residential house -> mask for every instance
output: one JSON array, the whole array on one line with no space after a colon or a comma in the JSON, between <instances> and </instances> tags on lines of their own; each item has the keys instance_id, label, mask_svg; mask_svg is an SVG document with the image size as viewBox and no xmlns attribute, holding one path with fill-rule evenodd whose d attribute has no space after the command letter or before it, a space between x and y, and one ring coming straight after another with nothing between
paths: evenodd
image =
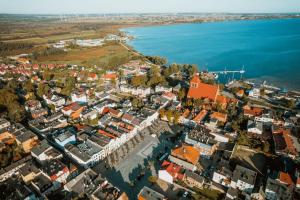
<instances>
[{"instance_id":1,"label":"residential house","mask_svg":"<svg viewBox=\"0 0 300 200\"><path fill-rule=\"evenodd\" d=\"M261 108L256 107L252 107L248 105L245 105L243 108L244 114L245 116L252 117L258 117L262 115L263 111L263 109Z\"/></svg>"},{"instance_id":2,"label":"residential house","mask_svg":"<svg viewBox=\"0 0 300 200\"><path fill-rule=\"evenodd\" d=\"M69 144L76 143L76 137L74 133L73 133L69 130L58 130L53 133L54 142L55 141L59 148L64 149L65 147L65 145Z\"/></svg>"},{"instance_id":3,"label":"residential house","mask_svg":"<svg viewBox=\"0 0 300 200\"><path fill-rule=\"evenodd\" d=\"M43 99L45 100L48 105L53 105L55 110L56 111L60 110L65 104L66 102L64 98L57 95L56 95L50 94L52 95L43 95Z\"/></svg>"},{"instance_id":4,"label":"residential house","mask_svg":"<svg viewBox=\"0 0 300 200\"><path fill-rule=\"evenodd\" d=\"M11 125L9 121L3 118L0 118L0 130L7 128Z\"/></svg>"},{"instance_id":5,"label":"residential house","mask_svg":"<svg viewBox=\"0 0 300 200\"><path fill-rule=\"evenodd\" d=\"M150 188L146 186L145 185L139 193L137 199L140 200L166 200L165 196L162 194L157 192Z\"/></svg>"},{"instance_id":6,"label":"residential house","mask_svg":"<svg viewBox=\"0 0 300 200\"><path fill-rule=\"evenodd\" d=\"M41 143L33 148L32 147L31 153L32 157L36 159L40 164L45 164L45 162L52 160L58 159L62 158L62 154L58 151L48 144L47 140L43 140Z\"/></svg>"},{"instance_id":7,"label":"residential house","mask_svg":"<svg viewBox=\"0 0 300 200\"><path fill-rule=\"evenodd\" d=\"M88 109L90 110L86 110L81 113L81 118L84 120L93 120L97 118L98 116L98 111L93 109Z\"/></svg>"},{"instance_id":8,"label":"residential house","mask_svg":"<svg viewBox=\"0 0 300 200\"><path fill-rule=\"evenodd\" d=\"M293 140L291 136L291 132L289 129L279 128L273 128L273 139L275 146L275 153L279 155L284 155L289 157L294 158L298 157L298 152L296 148Z\"/></svg>"},{"instance_id":9,"label":"residential house","mask_svg":"<svg viewBox=\"0 0 300 200\"><path fill-rule=\"evenodd\" d=\"M203 126L197 126L197 127L188 133L185 138L185 142L188 144L194 145L195 148L197 148L201 156L205 157L206 158L210 158L216 150L217 148L217 143L214 139L214 136L210 134L210 130Z\"/></svg>"},{"instance_id":10,"label":"residential house","mask_svg":"<svg viewBox=\"0 0 300 200\"><path fill-rule=\"evenodd\" d=\"M78 103L73 103L71 104L67 106L66 106L61 110L63 114L72 118L72 119L76 119L79 118L81 113L84 109L84 107L79 105Z\"/></svg>"},{"instance_id":11,"label":"residential house","mask_svg":"<svg viewBox=\"0 0 300 200\"><path fill-rule=\"evenodd\" d=\"M184 178L183 179L186 184L191 187L202 188L205 181L205 178L200 175L197 174L188 170L186 170L184 176Z\"/></svg>"},{"instance_id":12,"label":"residential house","mask_svg":"<svg viewBox=\"0 0 300 200\"><path fill-rule=\"evenodd\" d=\"M226 123L227 119L227 114L222 113L218 112L213 112L210 116L211 119L214 119L221 122Z\"/></svg>"},{"instance_id":13,"label":"residential house","mask_svg":"<svg viewBox=\"0 0 300 200\"><path fill-rule=\"evenodd\" d=\"M162 94L162 98L163 97L169 100L170 101L176 101L177 99L177 97L174 93L170 92L165 92Z\"/></svg>"},{"instance_id":14,"label":"residential house","mask_svg":"<svg viewBox=\"0 0 300 200\"><path fill-rule=\"evenodd\" d=\"M81 91L76 91L71 94L71 98L72 102L76 102L87 103L88 101L88 97L85 92L84 90L79 90Z\"/></svg>"},{"instance_id":15,"label":"residential house","mask_svg":"<svg viewBox=\"0 0 300 200\"><path fill-rule=\"evenodd\" d=\"M237 165L233 173L232 179L230 185L233 188L238 189L248 194L251 194L254 188L256 179L257 173L247 168Z\"/></svg>"},{"instance_id":16,"label":"residential house","mask_svg":"<svg viewBox=\"0 0 300 200\"><path fill-rule=\"evenodd\" d=\"M36 135L32 132L28 130L24 132L16 137L16 141L18 145L20 145L25 153L30 153L32 148L37 145L38 139L37 135Z\"/></svg>"},{"instance_id":17,"label":"residential house","mask_svg":"<svg viewBox=\"0 0 300 200\"><path fill-rule=\"evenodd\" d=\"M26 111L30 112L41 108L41 104L40 101L36 100L30 100L25 102L25 107Z\"/></svg>"},{"instance_id":18,"label":"residential house","mask_svg":"<svg viewBox=\"0 0 300 200\"><path fill-rule=\"evenodd\" d=\"M200 151L196 148L192 146L184 144L181 145L183 146L177 147L171 151L171 155L169 156L169 160L174 163L186 169L194 171L197 170L197 166L199 159L200 155Z\"/></svg>"},{"instance_id":19,"label":"residential house","mask_svg":"<svg viewBox=\"0 0 300 200\"><path fill-rule=\"evenodd\" d=\"M35 177L31 182L33 189L41 196L45 198L46 195L51 193L54 189L53 184L51 180L48 176L43 173L41 173Z\"/></svg>"},{"instance_id":20,"label":"residential house","mask_svg":"<svg viewBox=\"0 0 300 200\"><path fill-rule=\"evenodd\" d=\"M158 172L158 175L159 179L160 179L171 184L173 184L173 182L177 180L181 180L182 182L184 175L184 169L180 166L173 163L172 162L164 161L161 166L161 168Z\"/></svg>"},{"instance_id":21,"label":"residential house","mask_svg":"<svg viewBox=\"0 0 300 200\"><path fill-rule=\"evenodd\" d=\"M293 195L294 187L291 185L287 185L271 178L269 177L266 184L265 191L266 199L269 200L277 200L282 199L287 200L291 200L293 199Z\"/></svg>"},{"instance_id":22,"label":"residential house","mask_svg":"<svg viewBox=\"0 0 300 200\"><path fill-rule=\"evenodd\" d=\"M231 169L230 170L229 160L221 159L221 160L218 164L214 171L212 181L216 183L226 187L230 187L232 177L233 173Z\"/></svg>"},{"instance_id":23,"label":"residential house","mask_svg":"<svg viewBox=\"0 0 300 200\"><path fill-rule=\"evenodd\" d=\"M263 123L260 121L256 121L248 120L247 127L247 132L251 134L260 135L264 134L263 133Z\"/></svg>"},{"instance_id":24,"label":"residential house","mask_svg":"<svg viewBox=\"0 0 300 200\"><path fill-rule=\"evenodd\" d=\"M58 189L59 188L64 184L66 183L67 177L68 177L70 173L68 167L59 160L53 160L46 162L44 166L43 164L42 170L51 180L53 184L54 188Z\"/></svg>"},{"instance_id":25,"label":"residential house","mask_svg":"<svg viewBox=\"0 0 300 200\"><path fill-rule=\"evenodd\" d=\"M258 99L260 96L260 89L258 88L251 88L253 89L249 91L249 95L247 96Z\"/></svg>"},{"instance_id":26,"label":"residential house","mask_svg":"<svg viewBox=\"0 0 300 200\"><path fill-rule=\"evenodd\" d=\"M36 167L37 166L33 164L33 162L29 161L31 162L27 162L24 166L19 169L19 174L20 174L22 179L24 182L24 183L28 185L33 179L41 173L41 171Z\"/></svg>"},{"instance_id":27,"label":"residential house","mask_svg":"<svg viewBox=\"0 0 300 200\"><path fill-rule=\"evenodd\" d=\"M159 85L158 84L155 88L155 93L167 92L171 92L172 91L172 87L165 86Z\"/></svg>"},{"instance_id":28,"label":"residential house","mask_svg":"<svg viewBox=\"0 0 300 200\"><path fill-rule=\"evenodd\" d=\"M193 120L196 124L200 124L204 119L206 117L208 113L208 111L206 110L201 110L193 119Z\"/></svg>"},{"instance_id":29,"label":"residential house","mask_svg":"<svg viewBox=\"0 0 300 200\"><path fill-rule=\"evenodd\" d=\"M44 116L48 114L48 110L43 108L39 109L31 111L31 115L33 119L34 119Z\"/></svg>"}]
</instances>

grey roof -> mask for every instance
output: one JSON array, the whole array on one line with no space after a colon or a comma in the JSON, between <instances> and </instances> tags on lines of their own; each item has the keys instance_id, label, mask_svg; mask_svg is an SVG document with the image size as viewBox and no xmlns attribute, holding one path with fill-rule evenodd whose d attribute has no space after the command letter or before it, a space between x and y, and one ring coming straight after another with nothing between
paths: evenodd
<instances>
[{"instance_id":1,"label":"grey roof","mask_svg":"<svg viewBox=\"0 0 300 200\"><path fill-rule=\"evenodd\" d=\"M42 173L40 174L34 178L35 179L31 182L33 183L38 187L41 192L43 192L47 190L51 187L52 187L52 183L50 179Z\"/></svg>"},{"instance_id":2,"label":"grey roof","mask_svg":"<svg viewBox=\"0 0 300 200\"><path fill-rule=\"evenodd\" d=\"M22 176L26 176L31 173L32 173L32 172L36 174L40 172L40 170L30 161L28 162L24 165L24 166L20 168L19 172Z\"/></svg>"},{"instance_id":3,"label":"grey roof","mask_svg":"<svg viewBox=\"0 0 300 200\"><path fill-rule=\"evenodd\" d=\"M51 176L58 173L58 172L63 170L66 166L67 165L64 165L61 161L57 160L53 160L49 162L48 161L45 165L44 164L42 169L44 173L45 173L49 176Z\"/></svg>"},{"instance_id":4,"label":"grey roof","mask_svg":"<svg viewBox=\"0 0 300 200\"><path fill-rule=\"evenodd\" d=\"M95 188L95 184L93 183L98 176L96 172L89 168L80 174L75 178L68 182L68 183L64 186L68 188L68 190L79 194L88 190L92 190L92 192L93 192ZM101 182L100 180L99 182Z\"/></svg>"},{"instance_id":5,"label":"grey roof","mask_svg":"<svg viewBox=\"0 0 300 200\"><path fill-rule=\"evenodd\" d=\"M37 137L34 133L30 131L27 131L22 134L18 136L17 135L17 140L21 142L24 142L32 138Z\"/></svg>"},{"instance_id":6,"label":"grey roof","mask_svg":"<svg viewBox=\"0 0 300 200\"><path fill-rule=\"evenodd\" d=\"M227 194L228 194L233 197L237 198L239 194L239 190L234 188L230 187L227 192Z\"/></svg>"},{"instance_id":7,"label":"grey roof","mask_svg":"<svg viewBox=\"0 0 300 200\"><path fill-rule=\"evenodd\" d=\"M292 193L293 187L288 187L287 185L280 183L280 182L269 177L266 184L266 191L267 189L271 191L272 191L277 195L277 199L288 199L288 197L292 195Z\"/></svg>"},{"instance_id":8,"label":"grey roof","mask_svg":"<svg viewBox=\"0 0 300 200\"><path fill-rule=\"evenodd\" d=\"M204 180L204 176L203 178L202 176L188 170L186 170L185 175L186 176L191 178L199 183L203 183L205 179Z\"/></svg>"},{"instance_id":9,"label":"grey roof","mask_svg":"<svg viewBox=\"0 0 300 200\"><path fill-rule=\"evenodd\" d=\"M263 131L263 123L259 121L255 121L257 122L250 120L248 120L247 128L249 129L250 128L257 128L262 131Z\"/></svg>"},{"instance_id":10,"label":"grey roof","mask_svg":"<svg viewBox=\"0 0 300 200\"><path fill-rule=\"evenodd\" d=\"M239 165L237 165L233 173L233 177L232 180L236 182L239 180L244 182L250 184L254 185L255 183L257 173L247 168L243 167Z\"/></svg>"},{"instance_id":11,"label":"grey roof","mask_svg":"<svg viewBox=\"0 0 300 200\"><path fill-rule=\"evenodd\" d=\"M47 140L43 140L40 144L34 147L31 151L33 153L38 156L43 153L50 148L52 147L48 144Z\"/></svg>"},{"instance_id":12,"label":"grey roof","mask_svg":"<svg viewBox=\"0 0 300 200\"><path fill-rule=\"evenodd\" d=\"M98 187L98 188L93 194L94 197L96 197L101 200L103 199L108 200L116 200L120 197L121 193L118 189L110 184L106 184L108 185L105 185L105 187L100 187L102 186Z\"/></svg>"},{"instance_id":13,"label":"grey roof","mask_svg":"<svg viewBox=\"0 0 300 200\"><path fill-rule=\"evenodd\" d=\"M99 153L102 149L89 141L86 141L86 142L76 145L71 145L73 144L66 145L66 147L65 148L77 157L84 161L88 161L94 154Z\"/></svg>"},{"instance_id":14,"label":"grey roof","mask_svg":"<svg viewBox=\"0 0 300 200\"><path fill-rule=\"evenodd\" d=\"M69 138L73 135L69 130L66 131L58 135L56 138L57 139L61 142Z\"/></svg>"}]
</instances>

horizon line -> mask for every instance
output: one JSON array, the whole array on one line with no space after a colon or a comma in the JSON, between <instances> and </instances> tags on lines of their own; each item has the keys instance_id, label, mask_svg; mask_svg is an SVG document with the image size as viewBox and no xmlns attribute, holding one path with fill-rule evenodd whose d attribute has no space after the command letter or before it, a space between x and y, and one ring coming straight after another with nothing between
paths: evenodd
<instances>
[{"instance_id":1,"label":"horizon line","mask_svg":"<svg viewBox=\"0 0 300 200\"><path fill-rule=\"evenodd\" d=\"M37 15L35 16L42 15L120 15L139 14L171 14L175 15L182 14L247 14L251 15L258 14L292 14L297 15L295 14L300 14L300 10L299 12L106 12L108 13L104 12L94 13L95 12L87 13L42 13L27 13L9 12L11 13L0 12L0 15Z\"/></svg>"}]
</instances>

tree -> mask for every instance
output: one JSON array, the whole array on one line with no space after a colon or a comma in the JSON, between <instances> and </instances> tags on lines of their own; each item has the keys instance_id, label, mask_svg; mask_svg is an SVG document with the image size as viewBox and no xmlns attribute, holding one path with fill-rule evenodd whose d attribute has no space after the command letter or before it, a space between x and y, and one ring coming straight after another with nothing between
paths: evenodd
<instances>
[{"instance_id":1,"label":"tree","mask_svg":"<svg viewBox=\"0 0 300 200\"><path fill-rule=\"evenodd\" d=\"M37 90L37 94L40 98L44 97L42 96L45 95L49 93L50 89L50 87L46 84L39 84Z\"/></svg>"},{"instance_id":2,"label":"tree","mask_svg":"<svg viewBox=\"0 0 300 200\"><path fill-rule=\"evenodd\" d=\"M24 83L23 82L22 88L28 92L33 92L34 91L34 87L33 82L32 84L30 80L29 80L27 81Z\"/></svg>"},{"instance_id":3,"label":"tree","mask_svg":"<svg viewBox=\"0 0 300 200\"><path fill-rule=\"evenodd\" d=\"M153 66L150 68L149 75L150 77L159 76L160 74L160 68L157 66Z\"/></svg>"},{"instance_id":4,"label":"tree","mask_svg":"<svg viewBox=\"0 0 300 200\"><path fill-rule=\"evenodd\" d=\"M0 92L0 102L1 108L2 106L1 112L7 114L7 116L10 120L14 121L19 122L23 120L25 116L25 111L24 107L20 105L19 101L19 97L15 94L14 90L10 89L1 89Z\"/></svg>"},{"instance_id":5,"label":"tree","mask_svg":"<svg viewBox=\"0 0 300 200\"><path fill-rule=\"evenodd\" d=\"M134 87L145 86L146 86L147 78L147 77L142 75L140 76L135 76L131 78L131 83Z\"/></svg>"},{"instance_id":6,"label":"tree","mask_svg":"<svg viewBox=\"0 0 300 200\"><path fill-rule=\"evenodd\" d=\"M186 92L184 88L181 88L179 91L178 96L179 100L185 99L183 98L186 96Z\"/></svg>"},{"instance_id":7,"label":"tree","mask_svg":"<svg viewBox=\"0 0 300 200\"><path fill-rule=\"evenodd\" d=\"M152 184L157 183L155 182L159 179L155 176L149 176L148 179L148 181Z\"/></svg>"},{"instance_id":8,"label":"tree","mask_svg":"<svg viewBox=\"0 0 300 200\"><path fill-rule=\"evenodd\" d=\"M180 113L178 111L174 111L174 115L173 113L174 117L174 124L178 124L180 116Z\"/></svg>"},{"instance_id":9,"label":"tree","mask_svg":"<svg viewBox=\"0 0 300 200\"><path fill-rule=\"evenodd\" d=\"M167 110L166 112L166 116L169 123L172 123L173 113L171 110Z\"/></svg>"},{"instance_id":10,"label":"tree","mask_svg":"<svg viewBox=\"0 0 300 200\"><path fill-rule=\"evenodd\" d=\"M167 64L167 59L162 57L156 56L146 56L147 59L154 64L159 65L163 65Z\"/></svg>"},{"instance_id":11,"label":"tree","mask_svg":"<svg viewBox=\"0 0 300 200\"><path fill-rule=\"evenodd\" d=\"M166 114L165 111L165 109L163 108L159 110L160 118L164 118Z\"/></svg>"}]
</instances>

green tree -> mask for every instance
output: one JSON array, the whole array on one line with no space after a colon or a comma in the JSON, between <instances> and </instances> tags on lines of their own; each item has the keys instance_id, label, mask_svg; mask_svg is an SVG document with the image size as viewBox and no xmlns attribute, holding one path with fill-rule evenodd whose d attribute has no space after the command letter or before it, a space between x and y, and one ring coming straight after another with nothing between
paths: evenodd
<instances>
[{"instance_id":1,"label":"green tree","mask_svg":"<svg viewBox=\"0 0 300 200\"><path fill-rule=\"evenodd\" d=\"M174 124L178 124L180 116L180 113L178 111L174 111L174 115L173 113L174 117Z\"/></svg>"},{"instance_id":2,"label":"green tree","mask_svg":"<svg viewBox=\"0 0 300 200\"><path fill-rule=\"evenodd\" d=\"M181 100L185 98L186 94L186 92L184 88L181 88L179 91L178 96L179 100Z\"/></svg>"},{"instance_id":3,"label":"green tree","mask_svg":"<svg viewBox=\"0 0 300 200\"><path fill-rule=\"evenodd\" d=\"M45 95L49 93L50 89L50 87L46 84L39 84L37 90L37 94L40 98L44 97L42 96Z\"/></svg>"}]
</instances>

